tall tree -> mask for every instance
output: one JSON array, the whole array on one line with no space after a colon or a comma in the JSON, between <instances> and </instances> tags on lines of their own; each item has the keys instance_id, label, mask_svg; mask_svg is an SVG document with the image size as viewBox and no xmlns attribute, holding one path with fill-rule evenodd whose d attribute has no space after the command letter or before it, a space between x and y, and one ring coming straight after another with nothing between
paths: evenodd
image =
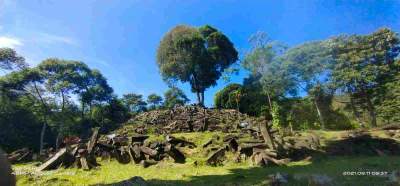
<instances>
[{"instance_id":1,"label":"tall tree","mask_svg":"<svg viewBox=\"0 0 400 186\"><path fill-rule=\"evenodd\" d=\"M62 105L61 109L63 109L69 94L72 93L78 95L81 101L82 118L85 112L85 107L88 106L90 112L92 104L97 103L106 102L110 100L112 96L113 89L108 85L107 81L104 77L98 70L94 69L90 69L85 63L77 61L57 59L58 58L50 58L45 60L37 67L46 80L44 84L49 91L49 92L54 93L60 97Z\"/></svg>"},{"instance_id":2,"label":"tall tree","mask_svg":"<svg viewBox=\"0 0 400 186\"><path fill-rule=\"evenodd\" d=\"M127 94L123 95L123 101L131 113L132 112L142 112L146 110L146 106L147 104L143 99L143 95L132 93Z\"/></svg>"},{"instance_id":3,"label":"tall tree","mask_svg":"<svg viewBox=\"0 0 400 186\"><path fill-rule=\"evenodd\" d=\"M20 71L13 72L3 77L1 83L2 95L4 91L7 95L11 92L17 92L21 93L22 92L32 96L35 101L38 100L41 106L37 111L42 113L43 123L40 135L39 152L42 153L45 132L48 125L48 121L51 110L48 100L45 96L43 89L38 85L45 81L43 77L37 69L29 69L27 68Z\"/></svg>"},{"instance_id":4,"label":"tall tree","mask_svg":"<svg viewBox=\"0 0 400 186\"><path fill-rule=\"evenodd\" d=\"M62 131L68 122L66 117L66 107L74 109L74 107L66 104L68 101L69 94L74 94L78 97L83 98L86 93L90 92L92 98L84 101L91 101L86 103L92 103L105 101L110 95L112 91L105 80L98 71L93 70L87 67L84 63L51 58L44 61L34 68L25 68L21 70L13 72L1 78L0 84L2 92L6 92L8 97L9 95L24 94L28 95L41 106L39 108L31 112L40 113L41 118L43 124L40 136L40 152L43 148L46 131L49 126L55 128L58 132ZM56 100L61 100L61 104Z\"/></svg>"},{"instance_id":5,"label":"tall tree","mask_svg":"<svg viewBox=\"0 0 400 186\"><path fill-rule=\"evenodd\" d=\"M277 102L281 98L289 94L296 95L296 82L293 76L288 69L288 65L285 65L284 61L281 56L286 51L286 47L279 43L270 40L265 33L259 32L251 36L249 40L252 46L249 52L245 56L242 64L244 68L250 71L252 75L256 77L259 76L260 78L259 80L263 88L264 93L267 96L268 104L270 111L274 110L274 106L273 102Z\"/></svg>"},{"instance_id":6,"label":"tall tree","mask_svg":"<svg viewBox=\"0 0 400 186\"><path fill-rule=\"evenodd\" d=\"M164 93L165 102L164 100L164 106L168 108L172 108L176 105L184 105L190 101L186 96L182 90L176 87L173 87L169 89Z\"/></svg>"},{"instance_id":7,"label":"tall tree","mask_svg":"<svg viewBox=\"0 0 400 186\"><path fill-rule=\"evenodd\" d=\"M154 93L152 94L150 94L147 98L147 102L150 106L150 109L155 109L161 105L163 100L164 99L160 96Z\"/></svg>"},{"instance_id":8,"label":"tall tree","mask_svg":"<svg viewBox=\"0 0 400 186\"><path fill-rule=\"evenodd\" d=\"M332 47L331 46L332 40L326 40L322 41L316 41L303 44L289 49L285 53L282 57L288 67L288 69L295 78L297 82L297 85L301 91L307 92L312 99L323 129L326 124L326 113L328 115L330 103L327 104L327 98L333 96L334 90L331 90L329 86L326 86L326 82L329 81L334 61L331 54Z\"/></svg>"},{"instance_id":9,"label":"tall tree","mask_svg":"<svg viewBox=\"0 0 400 186\"><path fill-rule=\"evenodd\" d=\"M377 112L374 103L374 96L387 79L393 73L399 73L395 70L395 60L400 51L399 40L397 34L390 30L385 28L383 28L369 35L356 35L345 37L337 38L335 47L333 52L334 56L337 61L333 73L333 81L336 86L347 93L350 94L351 98L358 98L361 104L366 107L370 117L370 126L377 126Z\"/></svg>"},{"instance_id":10,"label":"tall tree","mask_svg":"<svg viewBox=\"0 0 400 186\"><path fill-rule=\"evenodd\" d=\"M238 57L238 53L229 39L222 33L216 29L208 25L197 28L183 25L177 26L167 33L161 41L157 53L157 61L162 77L168 82L178 80L182 82L190 82L192 91L196 93L199 104L204 105L204 91L211 86L216 85L216 81L220 78L224 70L237 61Z\"/></svg>"},{"instance_id":11,"label":"tall tree","mask_svg":"<svg viewBox=\"0 0 400 186\"><path fill-rule=\"evenodd\" d=\"M43 128L44 124L43 118L45 118L43 106L37 101L35 92L28 92L29 89L28 84L32 85L32 82L41 80L38 74L30 69L23 69L23 70L12 72L4 76L0 77L0 127L8 130L1 130L0 135L1 136L0 143L3 148L14 150L13 149L27 146L37 148L37 144L33 140L39 140L41 131Z\"/></svg>"}]
</instances>

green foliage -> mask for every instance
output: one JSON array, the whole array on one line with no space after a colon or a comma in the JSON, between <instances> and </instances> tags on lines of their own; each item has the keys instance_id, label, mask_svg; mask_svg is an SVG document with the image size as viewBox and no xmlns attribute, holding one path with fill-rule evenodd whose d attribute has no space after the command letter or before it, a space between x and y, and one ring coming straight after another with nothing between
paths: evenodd
<instances>
[{"instance_id":1,"label":"green foliage","mask_svg":"<svg viewBox=\"0 0 400 186\"><path fill-rule=\"evenodd\" d=\"M123 123L126 122L129 117L128 109L124 105L122 100L115 97L110 100L108 104L97 105L93 108L91 113L93 121L95 122L95 126L101 127L100 128L100 129L102 133L106 133L116 129Z\"/></svg>"},{"instance_id":2,"label":"green foliage","mask_svg":"<svg viewBox=\"0 0 400 186\"><path fill-rule=\"evenodd\" d=\"M396 67L395 58L400 54L400 41L397 34L388 29L384 28L377 31L369 35L359 36L361 35L356 35L345 37L340 37L335 39L334 52L333 50L334 57L337 62L333 71L333 79L332 84L336 87L351 95L353 98L357 97L357 104L366 109L369 113L371 122L371 126L376 126L376 109L373 103L373 98L383 86L399 73L399 68Z\"/></svg>"},{"instance_id":3,"label":"green foliage","mask_svg":"<svg viewBox=\"0 0 400 186\"><path fill-rule=\"evenodd\" d=\"M273 102L272 105L273 105L271 110L272 120L272 127L275 129L282 129L283 127L282 121L281 110L280 106L275 102Z\"/></svg>"},{"instance_id":4,"label":"green foliage","mask_svg":"<svg viewBox=\"0 0 400 186\"><path fill-rule=\"evenodd\" d=\"M143 100L143 96L139 94L131 93L123 95L123 101L125 105L129 110L131 112L137 113L140 112L146 111L146 107L147 103Z\"/></svg>"},{"instance_id":5,"label":"green foliage","mask_svg":"<svg viewBox=\"0 0 400 186\"><path fill-rule=\"evenodd\" d=\"M161 106L163 99L162 97L154 93L152 94L150 94L147 98L147 102L150 106L149 109L151 110L159 108Z\"/></svg>"},{"instance_id":6,"label":"green foliage","mask_svg":"<svg viewBox=\"0 0 400 186\"><path fill-rule=\"evenodd\" d=\"M216 93L214 97L214 106L217 108L232 109L236 109L239 107L240 112L248 114L252 116L260 116L263 112L261 107L268 103L267 96L263 93L262 88L257 78L252 76L245 79L243 86L239 84L230 84L225 87L221 90Z\"/></svg>"},{"instance_id":7,"label":"green foliage","mask_svg":"<svg viewBox=\"0 0 400 186\"><path fill-rule=\"evenodd\" d=\"M260 76L260 82L263 88L263 91L269 96L271 100L271 105L274 98L275 99L289 94L295 95L297 93L296 86L296 82L289 70L289 66L285 64L281 56L286 51L286 47L279 43L271 41L268 39L265 33L257 33L250 37L250 42L252 46L251 50L245 55L243 62L243 67L251 72L255 76Z\"/></svg>"},{"instance_id":8,"label":"green foliage","mask_svg":"<svg viewBox=\"0 0 400 186\"><path fill-rule=\"evenodd\" d=\"M164 93L165 102L164 100L164 106L167 108L172 108L176 105L184 105L190 101L186 96L182 90L176 87L173 87L169 89Z\"/></svg>"},{"instance_id":9,"label":"green foliage","mask_svg":"<svg viewBox=\"0 0 400 186\"><path fill-rule=\"evenodd\" d=\"M379 91L380 93L377 100L378 106L377 111L378 109L378 116L380 116L384 121L388 123L393 122L400 122L400 73L398 73L398 75L394 77L388 82L383 85ZM400 65L400 61L395 62Z\"/></svg>"},{"instance_id":10,"label":"green foliage","mask_svg":"<svg viewBox=\"0 0 400 186\"><path fill-rule=\"evenodd\" d=\"M216 93L214 97L214 105L216 108L235 109L237 108L235 96L239 93L235 91L240 91L242 88L243 87L239 84L237 84L233 83L235 84L230 84L225 87L221 90Z\"/></svg>"},{"instance_id":11,"label":"green foliage","mask_svg":"<svg viewBox=\"0 0 400 186\"><path fill-rule=\"evenodd\" d=\"M32 110L38 110L37 105L34 104L35 100L33 100L28 97L19 97L15 99L11 99L3 95L0 100L0 141L0 147L7 151L11 151L19 148L26 147L32 147L37 149L37 143L39 140L39 136L42 122L36 113L32 112Z\"/></svg>"},{"instance_id":12,"label":"green foliage","mask_svg":"<svg viewBox=\"0 0 400 186\"><path fill-rule=\"evenodd\" d=\"M98 118L92 116L93 105L102 105L112 111L104 114L114 124L120 122L124 122L126 117L118 117L117 113L125 114L119 107L115 107L111 98L112 88L108 86L106 79L103 77L99 71L91 69L85 64L81 62L51 58L44 61L34 68L25 67L0 77L0 88L1 98L0 111L1 109L0 118L5 119L1 123L5 128L9 128L9 132L4 135L6 142L2 142L1 146L11 150L22 146L37 149L39 140L42 142L41 132L43 132L43 141L49 146L54 144L56 136L78 135L82 136L87 134L90 128L97 125L96 121ZM81 108L79 109L75 101L70 97L78 97L81 102ZM24 146L22 143L19 139L24 140ZM91 117L85 119L86 115Z\"/></svg>"},{"instance_id":13,"label":"green foliage","mask_svg":"<svg viewBox=\"0 0 400 186\"><path fill-rule=\"evenodd\" d=\"M292 129L296 130L317 129L316 123L318 122L317 114L314 107L313 102L309 100L311 99L303 98L305 99L295 99L289 100L285 103L284 104L283 109L288 109L289 111L287 118L288 125L291 125Z\"/></svg>"},{"instance_id":14,"label":"green foliage","mask_svg":"<svg viewBox=\"0 0 400 186\"><path fill-rule=\"evenodd\" d=\"M191 85L192 91L197 94L199 104L204 104L204 91L211 86L216 85L216 81L220 78L224 70L237 61L238 57L238 54L230 40L222 33L216 29L208 25L198 28L182 25L178 25L166 34L160 43L157 52L157 61L161 74L166 81L174 81L178 80L184 82L189 82Z\"/></svg>"},{"instance_id":15,"label":"green foliage","mask_svg":"<svg viewBox=\"0 0 400 186\"><path fill-rule=\"evenodd\" d=\"M258 76L250 75L249 77L244 79L243 86L243 93L241 98L240 111L248 114L254 116L258 116L265 115L265 113L268 113L269 108L267 95L265 93L261 84L259 80L262 76Z\"/></svg>"},{"instance_id":16,"label":"green foliage","mask_svg":"<svg viewBox=\"0 0 400 186\"><path fill-rule=\"evenodd\" d=\"M54 58L49 58L40 63L37 68L44 79L44 85L48 92L55 94L55 96L59 96L62 102L61 107L65 106L65 102L71 93L77 94L81 101L83 109L85 104L89 106L90 110L91 105L98 103L105 102L111 99L111 97L113 90L108 84L107 81L99 71L95 69L91 69L84 63L77 61L65 60Z\"/></svg>"},{"instance_id":17,"label":"green foliage","mask_svg":"<svg viewBox=\"0 0 400 186\"><path fill-rule=\"evenodd\" d=\"M0 48L0 69L11 70L18 69L22 69L27 67L28 66L25 62L25 59L21 56L16 53L15 50L14 50L10 48Z\"/></svg>"},{"instance_id":18,"label":"green foliage","mask_svg":"<svg viewBox=\"0 0 400 186\"><path fill-rule=\"evenodd\" d=\"M369 35L340 36L335 38L307 43L288 49L279 43L269 40L265 33L257 33L250 38L251 47L250 51L246 53L242 64L244 68L251 72L249 77L250 83L245 81L242 88L243 96L240 101L241 105L240 110L250 113L255 107L258 113L262 113L263 109L271 114L274 109L273 101L280 106L283 119L282 121L286 126L288 122L295 128L300 125L309 128L347 129L354 127L355 120L349 113L354 114L357 121L361 123L363 117L367 114L372 126L376 126L376 123L382 120L387 123L398 120L397 114L400 103L397 103L398 80L400 69L399 63L395 61L400 52L399 40L397 34L387 29L381 29ZM285 105L287 101L291 99L296 100L297 92L306 92L310 103L306 105L311 114L304 113L307 119L303 119L297 114L290 112L297 106L304 107L305 105ZM352 110L336 110L332 108L332 98L338 94L349 95L351 100L347 103ZM252 105L248 98L254 98L259 105ZM250 103L250 109L242 107ZM265 96L264 101L259 101L261 96ZM302 121L296 123L292 121ZM246 87L255 87L250 89Z\"/></svg>"},{"instance_id":19,"label":"green foliage","mask_svg":"<svg viewBox=\"0 0 400 186\"><path fill-rule=\"evenodd\" d=\"M335 62L331 55L332 49L331 45L332 41L328 39L323 41L317 41L305 43L295 47L289 49L282 55L282 59L288 67L294 77L295 77L298 84L297 86L304 84L303 90L308 91L316 85L318 85L329 80L329 75ZM325 76L322 79L323 74Z\"/></svg>"}]
</instances>

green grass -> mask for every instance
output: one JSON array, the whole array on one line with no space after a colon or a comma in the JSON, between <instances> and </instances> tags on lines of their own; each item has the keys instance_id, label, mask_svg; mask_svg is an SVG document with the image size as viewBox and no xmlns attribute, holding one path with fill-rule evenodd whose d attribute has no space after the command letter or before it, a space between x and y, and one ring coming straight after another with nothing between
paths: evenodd
<instances>
[{"instance_id":1,"label":"green grass","mask_svg":"<svg viewBox=\"0 0 400 186\"><path fill-rule=\"evenodd\" d=\"M69 169L61 169L39 173L34 171L34 163L14 165L14 169L18 175L17 177L18 185L85 185L114 184L126 180L135 176L141 176L151 185L268 185L269 180L268 175L278 173L286 173L292 176L296 175L305 177L298 180L290 179L288 185L308 185L309 181L307 177L313 174L323 174L333 178L335 184L340 185L386 185L387 177L369 176L342 176L343 171L387 171L400 170L400 157L385 156L379 157L315 157L310 161L291 162L287 167L268 167L264 168L252 166L250 160L239 163L235 163L231 161L224 162L224 166L213 167L204 165L204 161L207 156L200 148L191 149L183 148L184 153L188 156L186 164L176 164L169 160L163 161L156 165L146 168L139 165L131 164L121 164L115 161L110 162L106 161L100 162L101 166L90 171L85 171L73 168ZM211 138L215 138L218 135L222 139L224 133L206 132L204 133L187 133L173 134L177 137L182 137L193 142L199 147ZM338 136L343 134L343 132L335 132L313 131L324 137L324 140L334 140ZM149 140L158 140L163 139L163 136L151 136ZM227 156L234 156L228 152ZM196 161L198 165L193 164Z\"/></svg>"},{"instance_id":2,"label":"green grass","mask_svg":"<svg viewBox=\"0 0 400 186\"><path fill-rule=\"evenodd\" d=\"M176 164L169 162L162 162L157 165L148 168L144 168L138 165L128 164L124 165L114 161L108 162L101 162L102 166L94 170L89 171L85 171L77 169L61 169L53 171L48 171L43 175L33 173L28 175L17 175L18 185L89 185L117 183L135 176L141 176L152 185L235 185L235 183L242 185L262 185L268 183L268 175L273 174L278 172L293 175L299 175L324 174L334 179L335 183L341 185L382 185L388 178L373 176L343 176L341 172L348 171L392 171L400 168L400 157L334 157L336 158L322 159L317 162L292 162L286 167L273 167L263 168L251 166L245 163L237 164L230 164L223 166L214 167L206 166L195 166L191 163L181 164ZM31 164L17 165L13 168L18 172L22 172L35 167ZM300 180L290 180L291 185L307 185L308 180L305 178Z\"/></svg>"}]
</instances>

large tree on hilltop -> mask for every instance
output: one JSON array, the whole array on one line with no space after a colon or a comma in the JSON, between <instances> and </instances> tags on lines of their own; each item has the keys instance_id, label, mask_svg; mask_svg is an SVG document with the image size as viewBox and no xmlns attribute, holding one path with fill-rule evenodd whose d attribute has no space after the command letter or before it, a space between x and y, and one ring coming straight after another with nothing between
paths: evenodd
<instances>
[{"instance_id":1,"label":"large tree on hilltop","mask_svg":"<svg viewBox=\"0 0 400 186\"><path fill-rule=\"evenodd\" d=\"M157 61L161 74L166 82L178 80L182 82L190 82L192 91L196 93L199 104L204 105L204 91L211 86L215 85L217 80L221 77L223 71L238 60L238 53L229 39L222 33L216 29L208 25L197 28L183 25L177 26L167 33L161 41L157 53Z\"/></svg>"}]
</instances>

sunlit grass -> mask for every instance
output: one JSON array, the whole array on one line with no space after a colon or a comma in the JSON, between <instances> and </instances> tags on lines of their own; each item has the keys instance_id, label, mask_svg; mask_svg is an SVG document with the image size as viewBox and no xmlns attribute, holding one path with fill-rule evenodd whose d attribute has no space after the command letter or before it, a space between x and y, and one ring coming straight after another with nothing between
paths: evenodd
<instances>
[{"instance_id":1,"label":"sunlit grass","mask_svg":"<svg viewBox=\"0 0 400 186\"><path fill-rule=\"evenodd\" d=\"M210 167L212 166L195 166L191 163L181 164L174 164L170 162L162 162L157 165L148 168L144 168L139 165L128 164L124 165L115 161L107 162L102 162L100 167L94 170L89 171L85 171L77 169L61 169L47 172L43 175L34 174L18 176L18 185L84 185L107 184L123 181L135 176L140 176L147 180L153 185L162 185L167 184L176 185L186 185L189 183L192 185L204 185L202 184L215 185L240 182L245 185L260 184L265 183L269 174L273 174L278 172L293 175L300 174L300 175L323 174L327 175L333 178L336 182L346 184L357 184L364 183L368 185L378 185L388 179L375 176L342 176L343 171L391 171L400 168L400 157L337 157L312 162L304 161L291 163L286 167L274 167L262 168L250 166L249 164L228 164L224 166ZM13 168L18 172L33 167L32 163L27 165L17 165ZM306 180L299 180L298 183L306 182Z\"/></svg>"}]
</instances>

